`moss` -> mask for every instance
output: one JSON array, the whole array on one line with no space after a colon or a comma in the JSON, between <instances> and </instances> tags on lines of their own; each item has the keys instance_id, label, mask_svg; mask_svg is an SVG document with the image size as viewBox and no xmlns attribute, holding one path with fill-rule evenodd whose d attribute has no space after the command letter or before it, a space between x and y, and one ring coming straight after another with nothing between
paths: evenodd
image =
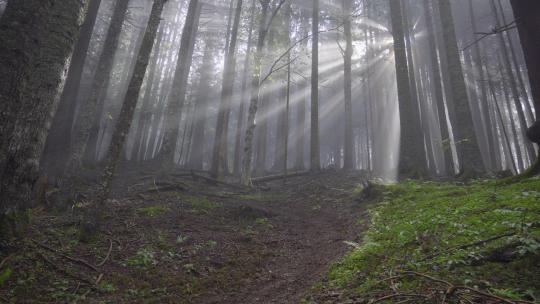
<instances>
[{"instance_id":1,"label":"moss","mask_svg":"<svg viewBox=\"0 0 540 304\"><path fill-rule=\"evenodd\" d=\"M511 184L501 184L493 180L477 180L467 185L459 184L425 182L419 183L411 181L384 187L381 202L370 209L371 226L365 235L362 245L329 270L327 288L350 289L365 296L379 293L388 288L381 280L403 270L408 270L431 274L456 283L485 288L494 293L529 299L540 296L540 274L531 269L537 269L540 256L540 228L540 179L534 178ZM418 278L407 278L399 288L405 292L416 290L426 282ZM512 257L503 264L491 255L505 248L512 248Z\"/></svg>"},{"instance_id":2,"label":"moss","mask_svg":"<svg viewBox=\"0 0 540 304\"><path fill-rule=\"evenodd\" d=\"M146 207L137 209L136 212L140 215L148 216L150 217L154 217L166 213L170 210L168 207L162 206L152 206L150 207Z\"/></svg>"},{"instance_id":3,"label":"moss","mask_svg":"<svg viewBox=\"0 0 540 304\"><path fill-rule=\"evenodd\" d=\"M187 202L195 212L202 213L207 213L213 210L218 209L223 207L221 204L210 201L208 198L200 196L189 196L182 199Z\"/></svg>"}]
</instances>

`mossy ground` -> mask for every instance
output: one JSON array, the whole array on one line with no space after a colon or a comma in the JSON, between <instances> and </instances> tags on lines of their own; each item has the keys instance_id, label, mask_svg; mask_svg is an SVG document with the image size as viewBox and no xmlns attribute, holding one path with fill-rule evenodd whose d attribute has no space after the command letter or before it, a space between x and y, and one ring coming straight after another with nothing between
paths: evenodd
<instances>
[{"instance_id":1,"label":"mossy ground","mask_svg":"<svg viewBox=\"0 0 540 304\"><path fill-rule=\"evenodd\" d=\"M467 184L423 182L407 182L390 186L377 186L380 193L380 202L370 209L371 224L361 244L343 260L331 267L326 281L314 290L316 303L340 303L345 298L360 298L367 302L394 293L419 294L433 292L434 282L416 275L385 281L387 277L398 276L407 270L446 280L454 285L466 286L508 299L534 301L540 300L540 179L534 178L510 184L502 184L494 180L480 180ZM341 298L338 302L320 300L330 293L339 293ZM386 303L393 303L399 299L389 299Z\"/></svg>"}]
</instances>

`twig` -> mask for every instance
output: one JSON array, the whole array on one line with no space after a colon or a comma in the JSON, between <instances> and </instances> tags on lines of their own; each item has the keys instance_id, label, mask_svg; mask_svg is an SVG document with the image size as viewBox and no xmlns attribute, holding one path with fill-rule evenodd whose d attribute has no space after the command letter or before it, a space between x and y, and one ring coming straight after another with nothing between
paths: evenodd
<instances>
[{"instance_id":1,"label":"twig","mask_svg":"<svg viewBox=\"0 0 540 304\"><path fill-rule=\"evenodd\" d=\"M7 257L3 259L0 263L0 269L11 259L13 255L8 255Z\"/></svg>"},{"instance_id":2,"label":"twig","mask_svg":"<svg viewBox=\"0 0 540 304\"><path fill-rule=\"evenodd\" d=\"M39 246L50 251L59 255L70 261L83 265L97 272L98 272L98 269L93 265L84 260L72 257L58 251L52 248L33 239L30 239Z\"/></svg>"},{"instance_id":3,"label":"twig","mask_svg":"<svg viewBox=\"0 0 540 304\"><path fill-rule=\"evenodd\" d=\"M107 254L103 260L103 261L96 265L98 267L100 267L104 265L109 258L111 254L113 246L113 242L110 238L109 240L110 244Z\"/></svg>"},{"instance_id":4,"label":"twig","mask_svg":"<svg viewBox=\"0 0 540 304\"><path fill-rule=\"evenodd\" d=\"M395 298L402 297L408 297L423 298L427 299L428 297L424 295L420 294L410 294L400 293L396 293L394 294L388 295L377 299L372 302L369 303L372 304Z\"/></svg>"},{"instance_id":5,"label":"twig","mask_svg":"<svg viewBox=\"0 0 540 304\"><path fill-rule=\"evenodd\" d=\"M61 273L76 280L80 281L87 284L92 287L94 286L93 282L92 282L85 278L79 277L71 273L66 270L61 268L47 258L46 256L39 252L36 253L48 264L56 270Z\"/></svg>"}]
</instances>

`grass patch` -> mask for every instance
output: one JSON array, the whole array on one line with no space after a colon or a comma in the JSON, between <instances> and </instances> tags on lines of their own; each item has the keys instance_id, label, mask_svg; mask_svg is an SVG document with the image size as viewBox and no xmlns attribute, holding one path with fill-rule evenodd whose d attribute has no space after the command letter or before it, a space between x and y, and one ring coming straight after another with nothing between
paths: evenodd
<instances>
[{"instance_id":1,"label":"grass patch","mask_svg":"<svg viewBox=\"0 0 540 304\"><path fill-rule=\"evenodd\" d=\"M425 293L434 283L417 276L407 276L391 282L383 279L408 271L423 273L461 285L486 290L491 293L509 298L533 301L540 298L540 273L538 269L540 258L540 179L535 178L508 185L500 185L494 180L477 181L469 185L423 182L425 183L407 182L382 188L381 202L370 209L371 224L361 245L340 262L331 268L325 288L338 289L368 298L375 298L392 293L392 288L404 293Z\"/></svg>"},{"instance_id":2,"label":"grass patch","mask_svg":"<svg viewBox=\"0 0 540 304\"><path fill-rule=\"evenodd\" d=\"M222 208L222 204L216 203L209 200L208 198L200 196L189 196L191 197L186 197L182 199L187 202L195 212L203 213L207 213L213 210L217 209Z\"/></svg>"},{"instance_id":3,"label":"grass patch","mask_svg":"<svg viewBox=\"0 0 540 304\"><path fill-rule=\"evenodd\" d=\"M153 217L161 215L166 213L170 210L168 207L162 206L150 206L152 207L148 207L140 208L136 210L137 214L145 216Z\"/></svg>"}]
</instances>

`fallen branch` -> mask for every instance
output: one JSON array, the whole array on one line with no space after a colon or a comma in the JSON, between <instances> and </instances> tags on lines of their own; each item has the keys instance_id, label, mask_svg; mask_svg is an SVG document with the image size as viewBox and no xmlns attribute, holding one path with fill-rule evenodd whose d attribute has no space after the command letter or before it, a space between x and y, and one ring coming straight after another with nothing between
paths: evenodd
<instances>
[{"instance_id":1,"label":"fallen branch","mask_svg":"<svg viewBox=\"0 0 540 304\"><path fill-rule=\"evenodd\" d=\"M445 250L446 253L451 252L455 250L461 250L473 247L480 246L493 241L501 239L501 238L513 236L517 233L514 232L510 232L503 234L492 237L491 237L487 239L476 241L472 243L461 245L449 248ZM442 252L438 251L437 251L433 253L420 260L420 262L422 262L432 258L440 254Z\"/></svg>"},{"instance_id":2,"label":"fallen branch","mask_svg":"<svg viewBox=\"0 0 540 304\"><path fill-rule=\"evenodd\" d=\"M294 173L284 174L272 175L254 178L252 180L253 183L259 183L272 181L281 179L286 178L304 176L310 174L310 171L300 171Z\"/></svg>"},{"instance_id":3,"label":"fallen branch","mask_svg":"<svg viewBox=\"0 0 540 304\"><path fill-rule=\"evenodd\" d=\"M430 298L425 295L419 294L410 294L400 293L396 293L394 294L388 295L377 299L368 303L372 304L395 298L401 298L399 297L406 298L421 298L428 299Z\"/></svg>"},{"instance_id":4,"label":"fallen branch","mask_svg":"<svg viewBox=\"0 0 540 304\"><path fill-rule=\"evenodd\" d=\"M87 267L92 270L98 272L98 271L97 267L84 260L72 257L60 252L59 251L52 248L33 239L32 238L32 242L33 242L39 246L60 256L75 263L77 263Z\"/></svg>"},{"instance_id":5,"label":"fallen branch","mask_svg":"<svg viewBox=\"0 0 540 304\"><path fill-rule=\"evenodd\" d=\"M104 265L109 258L111 254L113 246L113 242L110 238L109 240L110 244L106 257L103 259L104 260L95 266L100 267Z\"/></svg>"},{"instance_id":6,"label":"fallen branch","mask_svg":"<svg viewBox=\"0 0 540 304\"><path fill-rule=\"evenodd\" d=\"M39 252L37 252L38 256L40 257L48 264L57 271L65 275L66 276L79 281L85 283L90 286L90 287L95 288L94 283L89 280L85 278L77 276L66 270L58 266L47 258L46 256Z\"/></svg>"}]
</instances>

